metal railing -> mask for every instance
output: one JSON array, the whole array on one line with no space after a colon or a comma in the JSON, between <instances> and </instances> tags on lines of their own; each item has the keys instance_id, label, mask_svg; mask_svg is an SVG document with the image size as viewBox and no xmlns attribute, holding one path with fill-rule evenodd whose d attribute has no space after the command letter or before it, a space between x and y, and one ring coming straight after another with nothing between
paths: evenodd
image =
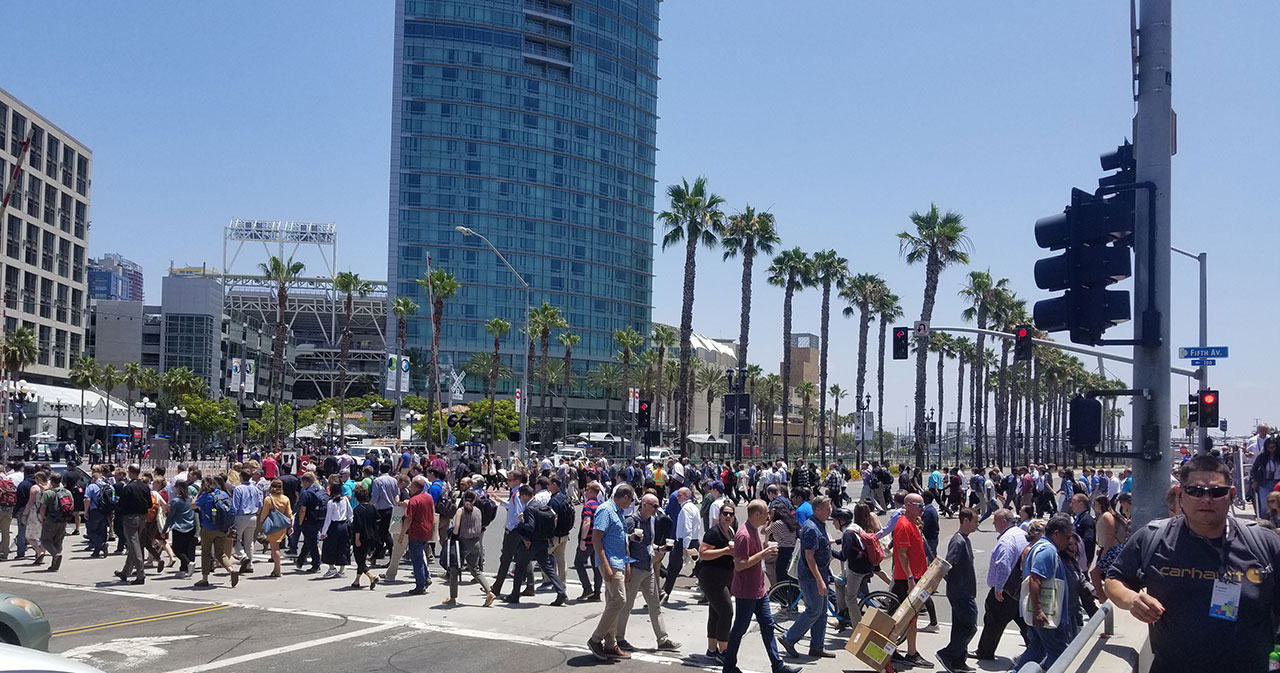
<instances>
[{"instance_id":1,"label":"metal railing","mask_svg":"<svg viewBox=\"0 0 1280 673\"><path fill-rule=\"evenodd\" d=\"M1073 664L1078 655L1094 640L1094 636L1100 627L1102 636L1114 634L1114 618L1113 613L1116 608L1112 602L1108 601L1101 605L1090 619L1085 623L1076 637L1072 640L1047 671L1036 662L1029 662L1019 669L1017 673L1065 673Z\"/></svg>"}]
</instances>

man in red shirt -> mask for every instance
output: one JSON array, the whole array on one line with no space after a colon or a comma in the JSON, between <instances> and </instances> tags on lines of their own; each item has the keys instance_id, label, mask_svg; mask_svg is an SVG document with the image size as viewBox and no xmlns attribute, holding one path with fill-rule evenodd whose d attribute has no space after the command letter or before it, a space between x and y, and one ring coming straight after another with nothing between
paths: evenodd
<instances>
[{"instance_id":1,"label":"man in red shirt","mask_svg":"<svg viewBox=\"0 0 1280 673\"><path fill-rule=\"evenodd\" d=\"M425 476L419 475L411 480L410 491L411 496L406 505L400 536L407 539L407 548L413 567L416 588L407 593L411 595L423 595L430 584L425 549L434 532L435 514L434 502L430 494L426 492L427 482Z\"/></svg>"},{"instance_id":2,"label":"man in red shirt","mask_svg":"<svg viewBox=\"0 0 1280 673\"><path fill-rule=\"evenodd\" d=\"M278 469L279 465L275 455L277 454L269 454L262 460L263 477L268 480L275 480L278 476Z\"/></svg>"},{"instance_id":3,"label":"man in red shirt","mask_svg":"<svg viewBox=\"0 0 1280 673\"><path fill-rule=\"evenodd\" d=\"M921 495L913 493L906 496L902 514L899 518L892 533L894 553L894 579L893 592L903 603L927 568L927 562L923 537L921 531L921 518L924 507L924 501ZM916 642L917 636L915 620L911 619L906 635L907 654L904 658L896 651L893 656L894 661L920 667L932 665L918 654Z\"/></svg>"},{"instance_id":4,"label":"man in red shirt","mask_svg":"<svg viewBox=\"0 0 1280 673\"><path fill-rule=\"evenodd\" d=\"M736 600L736 610L727 648L723 655L723 673L742 673L737 664L741 643L754 617L759 625L773 673L800 673L800 668L786 664L777 651L773 620L766 594L764 568L764 562L776 560L778 549L777 543L764 544L758 531L769 522L768 504L762 500L753 500L747 505L748 519L737 530L733 544L733 554L735 570L729 591Z\"/></svg>"}]
</instances>

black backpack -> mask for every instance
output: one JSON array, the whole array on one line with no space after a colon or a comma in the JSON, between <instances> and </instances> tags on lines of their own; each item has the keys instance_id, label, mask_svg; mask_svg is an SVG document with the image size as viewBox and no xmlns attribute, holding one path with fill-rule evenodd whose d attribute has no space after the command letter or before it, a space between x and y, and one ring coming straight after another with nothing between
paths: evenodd
<instances>
[{"instance_id":1,"label":"black backpack","mask_svg":"<svg viewBox=\"0 0 1280 673\"><path fill-rule=\"evenodd\" d=\"M559 494L551 498L550 504L556 516L556 523L553 536L558 537L568 536L572 532L575 522L575 515L574 511L563 494Z\"/></svg>"},{"instance_id":2,"label":"black backpack","mask_svg":"<svg viewBox=\"0 0 1280 673\"><path fill-rule=\"evenodd\" d=\"M495 519L498 512L498 504L486 493L481 493L477 499L476 506L481 510L481 516L482 528L486 528Z\"/></svg>"},{"instance_id":3,"label":"black backpack","mask_svg":"<svg viewBox=\"0 0 1280 673\"><path fill-rule=\"evenodd\" d=\"M555 536L557 525L557 518L555 512L544 503L535 503L531 501L527 506L527 510L532 514L534 538L542 540L549 540Z\"/></svg>"}]
</instances>

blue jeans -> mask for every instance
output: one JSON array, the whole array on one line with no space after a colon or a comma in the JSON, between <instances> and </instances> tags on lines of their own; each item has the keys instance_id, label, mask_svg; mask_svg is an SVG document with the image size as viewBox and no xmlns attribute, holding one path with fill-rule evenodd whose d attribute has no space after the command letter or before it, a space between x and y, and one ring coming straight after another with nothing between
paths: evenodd
<instances>
[{"instance_id":1,"label":"blue jeans","mask_svg":"<svg viewBox=\"0 0 1280 673\"><path fill-rule=\"evenodd\" d=\"M87 528L89 539L90 550L95 552L100 550L106 552L108 534L106 518L102 511L95 507L90 509L88 513Z\"/></svg>"},{"instance_id":2,"label":"blue jeans","mask_svg":"<svg viewBox=\"0 0 1280 673\"><path fill-rule=\"evenodd\" d=\"M408 542L408 552L412 564L416 590L425 590L429 584L428 569L428 565L426 557L426 548L429 540L416 540L410 539Z\"/></svg>"},{"instance_id":3,"label":"blue jeans","mask_svg":"<svg viewBox=\"0 0 1280 673\"><path fill-rule=\"evenodd\" d=\"M800 577L799 584L805 604L804 609L784 636L788 642L797 643L807 631L810 636L809 651L818 652L825 650L826 608L826 596L820 593L816 580L811 577Z\"/></svg>"},{"instance_id":4,"label":"blue jeans","mask_svg":"<svg viewBox=\"0 0 1280 673\"><path fill-rule=\"evenodd\" d=\"M775 628L767 598L753 599L735 598L736 606L735 618L731 630L727 647L723 656L723 670L733 672L737 667L738 654L742 640L749 628L753 616L759 626L767 655L773 671L778 671L785 664L777 651L776 640L774 636Z\"/></svg>"},{"instance_id":5,"label":"blue jeans","mask_svg":"<svg viewBox=\"0 0 1280 673\"><path fill-rule=\"evenodd\" d=\"M1033 661L1039 663L1042 669L1048 669L1064 651L1075 635L1075 628L1069 623L1062 623L1055 629L1032 627L1027 628L1028 647L1024 652L1014 663L1013 670L1018 670L1025 664Z\"/></svg>"},{"instance_id":6,"label":"blue jeans","mask_svg":"<svg viewBox=\"0 0 1280 673\"><path fill-rule=\"evenodd\" d=\"M299 540L301 536L302 528L302 523L298 514L299 513L295 513L293 530L292 534L287 534L286 538L288 551L296 555L298 551Z\"/></svg>"}]
</instances>

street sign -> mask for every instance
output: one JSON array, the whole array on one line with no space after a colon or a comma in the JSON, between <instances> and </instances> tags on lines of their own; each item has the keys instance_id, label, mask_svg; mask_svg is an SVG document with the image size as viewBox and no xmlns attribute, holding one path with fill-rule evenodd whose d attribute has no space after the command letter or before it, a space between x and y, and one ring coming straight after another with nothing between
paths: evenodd
<instances>
[{"instance_id":1,"label":"street sign","mask_svg":"<svg viewBox=\"0 0 1280 673\"><path fill-rule=\"evenodd\" d=\"M913 329L914 335L918 338L924 338L928 336L930 329L929 322L925 321L915 321Z\"/></svg>"},{"instance_id":2,"label":"street sign","mask_svg":"<svg viewBox=\"0 0 1280 673\"><path fill-rule=\"evenodd\" d=\"M1191 365L1196 367L1205 366L1212 366L1216 365L1216 359L1206 358L1199 358L1195 359L1192 359L1190 363Z\"/></svg>"},{"instance_id":3,"label":"street sign","mask_svg":"<svg viewBox=\"0 0 1280 673\"><path fill-rule=\"evenodd\" d=\"M394 409L373 409L371 412L371 420L375 422L389 422L394 420Z\"/></svg>"},{"instance_id":4,"label":"street sign","mask_svg":"<svg viewBox=\"0 0 1280 673\"><path fill-rule=\"evenodd\" d=\"M1229 347L1225 346L1212 346L1210 347L1179 347L1179 359L1202 358L1228 358Z\"/></svg>"},{"instance_id":5,"label":"street sign","mask_svg":"<svg viewBox=\"0 0 1280 673\"><path fill-rule=\"evenodd\" d=\"M466 372L451 371L448 372L451 379L450 388L450 397L455 401L461 401L466 391L464 383Z\"/></svg>"}]
</instances>

